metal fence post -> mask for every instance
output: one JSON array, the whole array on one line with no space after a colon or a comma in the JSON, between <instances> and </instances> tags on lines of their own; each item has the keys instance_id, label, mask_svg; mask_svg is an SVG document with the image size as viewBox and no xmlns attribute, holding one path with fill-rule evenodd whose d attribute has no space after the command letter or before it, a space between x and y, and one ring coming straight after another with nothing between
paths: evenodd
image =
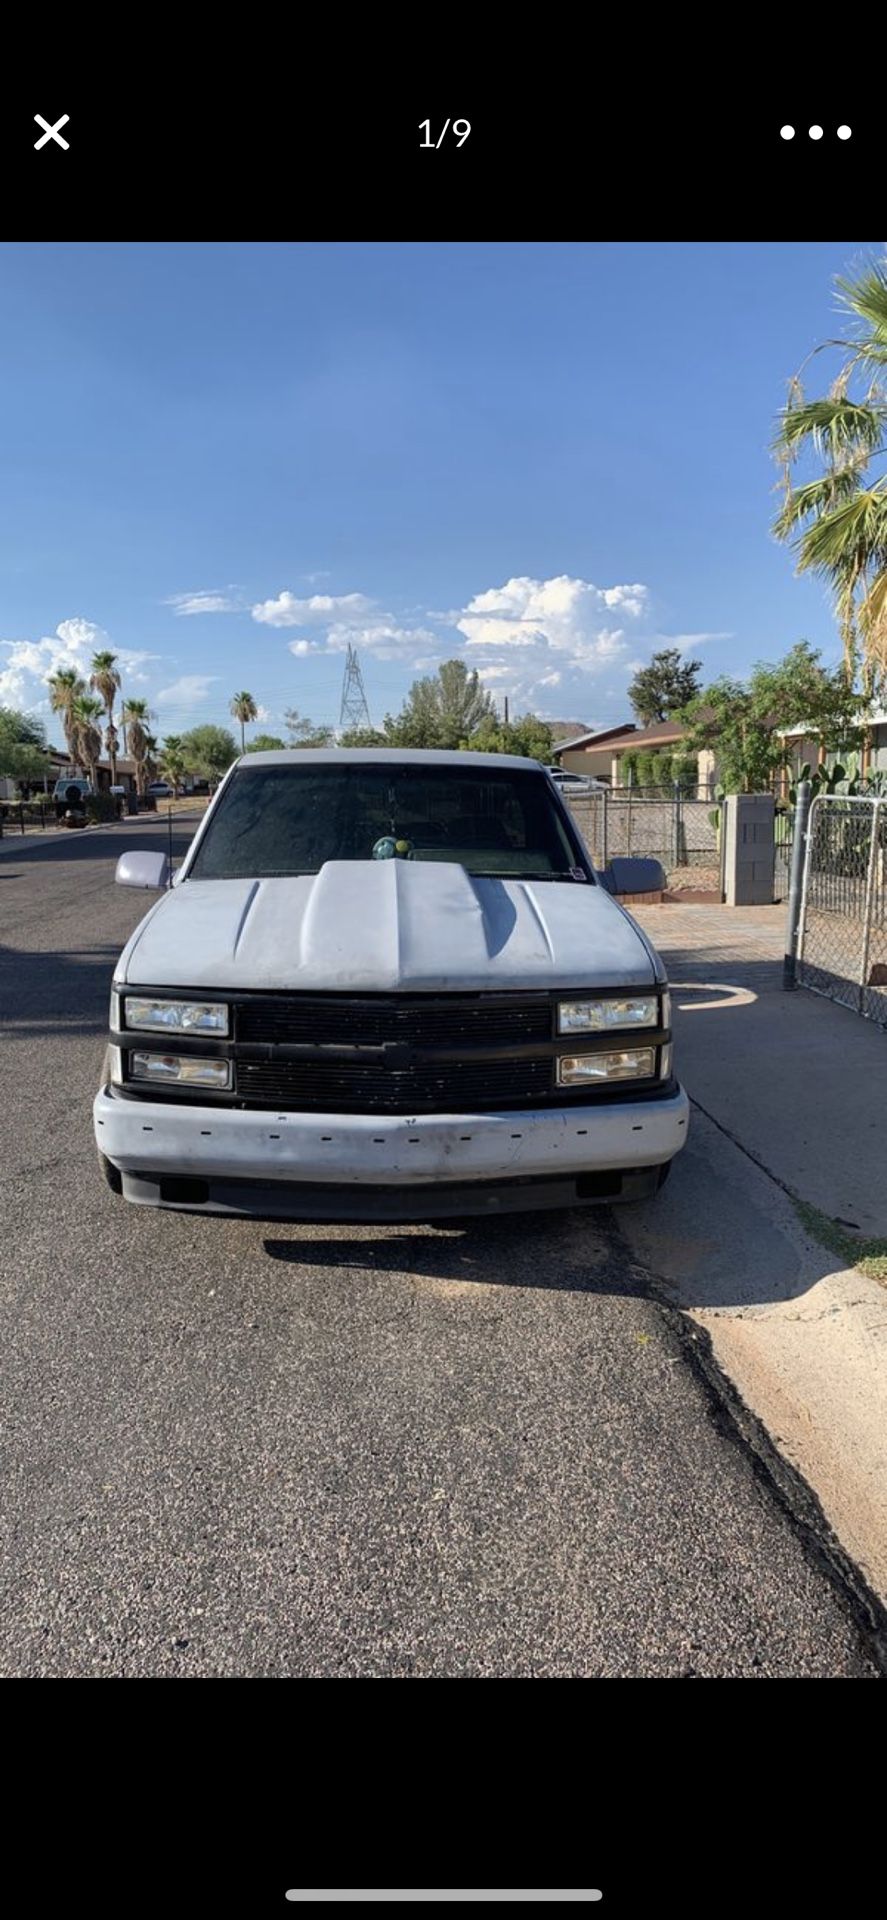
<instances>
[{"instance_id":1,"label":"metal fence post","mask_svg":"<svg viewBox=\"0 0 887 1920\"><path fill-rule=\"evenodd\" d=\"M882 801L876 798L872 807L872 821L871 842L867 869L863 921L862 948L860 964L859 999L860 1012L864 1011L872 921L875 874L879 844L879 818Z\"/></svg>"},{"instance_id":2,"label":"metal fence post","mask_svg":"<svg viewBox=\"0 0 887 1920\"><path fill-rule=\"evenodd\" d=\"M797 987L797 963L800 947L803 904L805 858L812 789L811 782L803 781L798 785L791 855L787 928L783 968L783 989L789 991Z\"/></svg>"},{"instance_id":3,"label":"metal fence post","mask_svg":"<svg viewBox=\"0 0 887 1920\"><path fill-rule=\"evenodd\" d=\"M604 788L602 794L602 824L601 831L602 853L602 867L606 868L608 861L608 790Z\"/></svg>"}]
</instances>

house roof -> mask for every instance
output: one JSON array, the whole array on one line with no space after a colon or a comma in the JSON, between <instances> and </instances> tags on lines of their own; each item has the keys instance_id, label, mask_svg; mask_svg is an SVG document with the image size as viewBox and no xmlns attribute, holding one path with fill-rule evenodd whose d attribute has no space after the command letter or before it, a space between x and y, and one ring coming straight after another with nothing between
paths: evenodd
<instances>
[{"instance_id":1,"label":"house roof","mask_svg":"<svg viewBox=\"0 0 887 1920\"><path fill-rule=\"evenodd\" d=\"M620 726L597 732L591 732L570 740L557 741L553 749L555 756L567 750L582 749L592 751L599 747L613 746L614 752L652 745L661 745L684 738L687 727L676 720L665 720L640 729L633 723L625 723Z\"/></svg>"},{"instance_id":2,"label":"house roof","mask_svg":"<svg viewBox=\"0 0 887 1920\"><path fill-rule=\"evenodd\" d=\"M654 723L644 728L635 730L631 739L624 742L625 746L633 749L637 746L659 745L682 739L688 733L686 725L675 720L665 720L667 721Z\"/></svg>"},{"instance_id":3,"label":"house roof","mask_svg":"<svg viewBox=\"0 0 887 1920\"><path fill-rule=\"evenodd\" d=\"M862 732L868 727L879 727L887 725L887 709L874 709L867 715L860 715L854 720L848 723L848 733ZM817 727L803 722L787 728L776 729L778 737L788 739L816 738L821 730Z\"/></svg>"},{"instance_id":4,"label":"house roof","mask_svg":"<svg viewBox=\"0 0 887 1920\"><path fill-rule=\"evenodd\" d=\"M634 735L637 731L635 723L624 723L610 729L590 731L569 739L561 739L555 742L553 750L557 755L564 751L594 745L605 745L611 741L624 735Z\"/></svg>"}]
</instances>

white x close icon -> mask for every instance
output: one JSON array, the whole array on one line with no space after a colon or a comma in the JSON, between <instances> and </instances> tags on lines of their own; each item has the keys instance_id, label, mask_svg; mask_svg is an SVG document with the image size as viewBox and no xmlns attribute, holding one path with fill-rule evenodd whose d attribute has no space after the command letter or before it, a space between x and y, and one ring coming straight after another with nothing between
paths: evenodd
<instances>
[{"instance_id":1,"label":"white x close icon","mask_svg":"<svg viewBox=\"0 0 887 1920\"><path fill-rule=\"evenodd\" d=\"M34 121L46 130L41 137L35 143L35 151L46 145L49 140L53 140L65 150L69 149L69 142L61 138L59 131L69 120L71 116L64 114L52 127L41 114L34 114Z\"/></svg>"}]
</instances>

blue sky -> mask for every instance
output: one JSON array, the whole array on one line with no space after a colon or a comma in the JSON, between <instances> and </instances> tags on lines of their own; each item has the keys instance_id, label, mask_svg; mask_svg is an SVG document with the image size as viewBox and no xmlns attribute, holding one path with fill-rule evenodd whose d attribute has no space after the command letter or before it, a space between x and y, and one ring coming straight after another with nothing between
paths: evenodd
<instances>
[{"instance_id":1,"label":"blue sky","mask_svg":"<svg viewBox=\"0 0 887 1920\"><path fill-rule=\"evenodd\" d=\"M398 707L412 677L459 651L516 710L610 725L628 716L625 688L635 666L664 644L700 654L707 676L744 672L805 636L837 660L835 625L822 587L795 579L791 557L769 537L775 475L767 448L788 375L834 326L832 280L870 250L868 242L632 244L7 244L0 247L0 571L0 701L46 713L45 675L107 643L120 652L127 691L148 697L161 737L208 719L226 721L231 692L246 686L262 706L265 730L279 731L287 705L320 720L337 720L346 644L358 644L373 721Z\"/></svg>"}]
</instances>

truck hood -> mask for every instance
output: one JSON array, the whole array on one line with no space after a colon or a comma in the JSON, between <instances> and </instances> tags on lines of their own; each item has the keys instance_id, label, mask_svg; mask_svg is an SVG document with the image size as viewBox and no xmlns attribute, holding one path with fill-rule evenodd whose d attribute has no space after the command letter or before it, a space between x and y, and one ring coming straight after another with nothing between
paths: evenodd
<instances>
[{"instance_id":1,"label":"truck hood","mask_svg":"<svg viewBox=\"0 0 887 1920\"><path fill-rule=\"evenodd\" d=\"M129 985L233 990L368 991L647 986L660 974L652 950L635 925L603 888L590 884L471 878L462 866L443 862L328 862L316 876L254 880L184 880L167 892L141 923L123 953L115 976Z\"/></svg>"}]
</instances>

